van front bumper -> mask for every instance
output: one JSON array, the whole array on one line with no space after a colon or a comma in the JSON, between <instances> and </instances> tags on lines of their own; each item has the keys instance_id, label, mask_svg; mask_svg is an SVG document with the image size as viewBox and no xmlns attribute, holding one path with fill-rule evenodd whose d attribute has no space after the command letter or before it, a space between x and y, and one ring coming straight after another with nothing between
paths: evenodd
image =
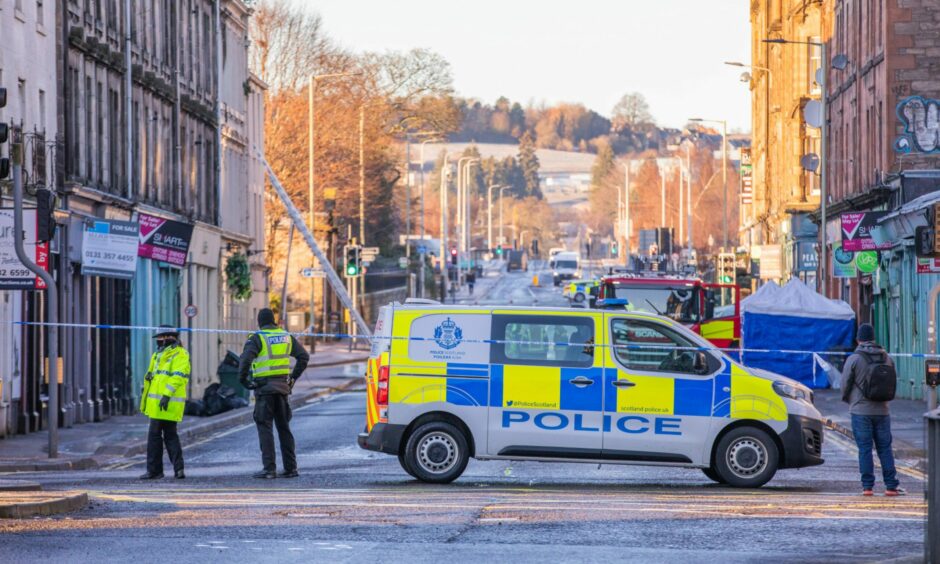
<instances>
[{"instance_id":1,"label":"van front bumper","mask_svg":"<svg viewBox=\"0 0 940 564\"><path fill-rule=\"evenodd\" d=\"M784 449L781 468L799 468L824 464L824 460L821 456L823 439L823 425L820 420L798 415L789 415L787 429L779 435Z\"/></svg>"},{"instance_id":2,"label":"van front bumper","mask_svg":"<svg viewBox=\"0 0 940 564\"><path fill-rule=\"evenodd\" d=\"M370 432L363 432L358 435L357 441L359 446L364 449L396 455L400 452L402 439L406 429L406 425L399 425L384 423L376 423Z\"/></svg>"}]
</instances>

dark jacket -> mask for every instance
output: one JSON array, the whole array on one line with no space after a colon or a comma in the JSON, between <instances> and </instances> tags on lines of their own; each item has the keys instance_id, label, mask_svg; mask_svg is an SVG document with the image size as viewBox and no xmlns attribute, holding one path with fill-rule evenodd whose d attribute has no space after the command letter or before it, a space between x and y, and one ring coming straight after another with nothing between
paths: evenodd
<instances>
[{"instance_id":1,"label":"dark jacket","mask_svg":"<svg viewBox=\"0 0 940 564\"><path fill-rule=\"evenodd\" d=\"M262 344L259 335L255 333L248 338L240 357L239 374L240 382L247 388L251 388L251 365L261 352ZM256 395L279 394L290 394L290 385L286 376L253 379L254 383L260 386L256 390ZM295 380L299 379L308 366L309 356L305 348L291 335L291 355L296 361L288 378ZM261 328L265 330L276 329L276 325L266 325Z\"/></svg>"},{"instance_id":2,"label":"dark jacket","mask_svg":"<svg viewBox=\"0 0 940 564\"><path fill-rule=\"evenodd\" d=\"M863 352L873 356L884 355L888 364L894 366L893 358L887 355L882 347L872 342L861 342L857 347L855 353L849 356L844 365L841 384L843 401L850 404L850 414L859 415L889 415L888 402L873 401L865 398L861 390L856 384L856 379L858 374L868 360L858 353Z\"/></svg>"}]
</instances>

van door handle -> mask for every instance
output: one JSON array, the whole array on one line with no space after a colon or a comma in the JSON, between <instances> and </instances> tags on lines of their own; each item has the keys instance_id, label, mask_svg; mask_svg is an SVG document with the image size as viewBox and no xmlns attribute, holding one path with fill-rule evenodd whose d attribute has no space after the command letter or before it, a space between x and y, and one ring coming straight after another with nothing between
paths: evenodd
<instances>
[{"instance_id":1,"label":"van door handle","mask_svg":"<svg viewBox=\"0 0 940 564\"><path fill-rule=\"evenodd\" d=\"M593 384L595 380L587 378L583 376L578 376L570 380L570 383L580 388L586 387Z\"/></svg>"},{"instance_id":2,"label":"van door handle","mask_svg":"<svg viewBox=\"0 0 940 564\"><path fill-rule=\"evenodd\" d=\"M627 388L636 386L636 384L628 380L623 379L613 380L612 384L617 387Z\"/></svg>"}]
</instances>

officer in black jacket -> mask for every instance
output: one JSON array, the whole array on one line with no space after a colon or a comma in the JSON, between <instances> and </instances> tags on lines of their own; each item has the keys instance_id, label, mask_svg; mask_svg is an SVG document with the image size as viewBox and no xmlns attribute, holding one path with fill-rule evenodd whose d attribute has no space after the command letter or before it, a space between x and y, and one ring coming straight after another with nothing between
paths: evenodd
<instances>
[{"instance_id":1,"label":"officer in black jacket","mask_svg":"<svg viewBox=\"0 0 940 564\"><path fill-rule=\"evenodd\" d=\"M308 365L309 355L301 344L293 337L278 328L272 309L264 308L258 313L258 323L262 332L252 334L247 341L240 359L239 375L242 385L249 389L255 390L255 399L254 420L258 430L260 446L262 454L263 470L253 475L254 478L270 479L276 477L276 456L272 424L276 426L281 449L283 466L282 477L291 478L298 476L294 438L288 425L292 415L288 397L296 380L300 377ZM290 339L290 355L296 362L288 375L282 375L262 377L253 373L252 366L264 349L261 338L271 339L272 334L276 337L286 337Z\"/></svg>"}]
</instances>

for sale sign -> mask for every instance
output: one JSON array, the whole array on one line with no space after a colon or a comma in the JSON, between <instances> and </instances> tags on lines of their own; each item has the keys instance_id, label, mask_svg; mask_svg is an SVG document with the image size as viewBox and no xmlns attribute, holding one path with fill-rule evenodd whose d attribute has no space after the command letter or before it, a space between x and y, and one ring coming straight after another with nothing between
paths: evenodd
<instances>
[{"instance_id":1,"label":"for sale sign","mask_svg":"<svg viewBox=\"0 0 940 564\"><path fill-rule=\"evenodd\" d=\"M135 274L138 252L139 225L135 222L114 220L94 219L85 222L83 231L82 254L82 274L132 280Z\"/></svg>"},{"instance_id":2,"label":"for sale sign","mask_svg":"<svg viewBox=\"0 0 940 564\"><path fill-rule=\"evenodd\" d=\"M887 249L892 248L892 243L888 242L879 246L871 237L871 228L877 225L877 221L888 212L879 211L869 212L854 212L841 214L842 244L843 250L852 252Z\"/></svg>"},{"instance_id":3,"label":"for sale sign","mask_svg":"<svg viewBox=\"0 0 940 564\"><path fill-rule=\"evenodd\" d=\"M0 290L26 290L45 289L45 283L24 265L17 256L15 251L14 210L10 208L0 208ZM48 271L49 255L49 244L36 242L37 232L36 209L23 209L24 249L27 256L33 258L34 262L42 268Z\"/></svg>"},{"instance_id":4,"label":"for sale sign","mask_svg":"<svg viewBox=\"0 0 940 564\"><path fill-rule=\"evenodd\" d=\"M142 213L138 215L140 226L138 256L164 262L181 267L185 265L193 230L193 225L166 219Z\"/></svg>"}]
</instances>

